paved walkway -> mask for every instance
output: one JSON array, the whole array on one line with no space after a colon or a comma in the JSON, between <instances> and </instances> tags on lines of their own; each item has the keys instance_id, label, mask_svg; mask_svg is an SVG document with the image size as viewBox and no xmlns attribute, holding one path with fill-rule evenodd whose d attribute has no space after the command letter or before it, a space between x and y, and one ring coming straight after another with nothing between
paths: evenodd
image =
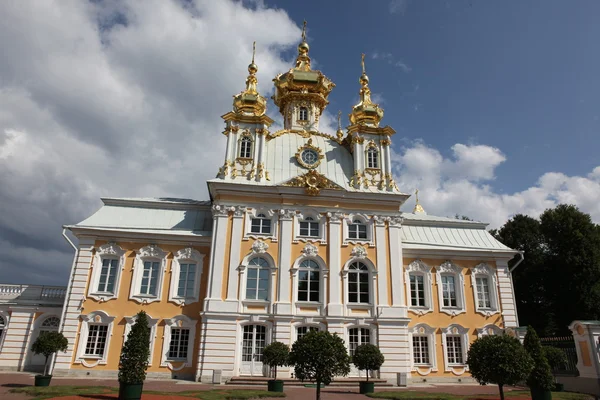
<instances>
[{"instance_id":1,"label":"paved walkway","mask_svg":"<svg viewBox=\"0 0 600 400\"><path fill-rule=\"evenodd\" d=\"M177 392L193 390L198 391L217 389L266 389L266 387L256 386L250 387L223 385L209 385L185 381L173 380L146 380L143 389L173 393L171 397L160 396L161 399L182 400L185 397L175 396ZM378 388L377 391L392 390L408 390L424 392L450 393L464 395L497 394L497 387L468 384L438 386L429 384L430 385L416 385L409 388ZM10 389L15 387L32 386L34 382L34 374L26 373L0 373L0 400L25 400L31 398L23 394L8 393ZM51 386L66 385L119 387L116 379L61 378L55 376L52 380ZM369 398L358 393L358 387L333 387L322 389L322 400L340 400L344 399L355 400L364 400ZM288 400L306 400L314 398L315 388L286 387L285 392ZM91 399L108 400L116 397L104 394L96 396L86 395L78 399ZM144 395L144 400L159 400L150 396ZM74 400L78 397L62 397L61 400Z\"/></svg>"}]
</instances>

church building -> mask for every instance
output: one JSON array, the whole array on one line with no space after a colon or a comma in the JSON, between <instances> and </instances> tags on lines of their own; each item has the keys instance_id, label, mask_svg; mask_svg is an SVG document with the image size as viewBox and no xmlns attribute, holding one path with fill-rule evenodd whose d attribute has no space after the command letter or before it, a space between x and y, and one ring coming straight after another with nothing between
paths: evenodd
<instances>
[{"instance_id":1,"label":"church building","mask_svg":"<svg viewBox=\"0 0 600 400\"><path fill-rule=\"evenodd\" d=\"M349 126L332 134L321 132L319 122L335 84L323 72L313 69L304 33L293 68L274 77L273 102L281 114L284 129L272 130L273 121L266 113L268 100L257 91L257 66L252 59L244 91L234 97L232 110L223 115L226 146L223 162L214 179L207 182L210 199L201 201L170 198L102 198L103 206L86 220L66 227L79 240L66 292L60 327L69 340L68 352L57 354L53 375L116 376L121 349L137 312L144 310L149 315L151 332L149 377L174 377L209 382L244 376L266 376L268 372L262 362L262 349L273 340L291 345L310 330L327 330L343 338L350 353L360 344L371 343L380 347L386 361L376 376L395 384L402 375L410 382L456 382L470 379L466 361L469 344L481 335L496 334L518 325L509 260L520 254L495 240L487 231L484 223L428 215L417 200L413 213L399 211L410 196L393 180L391 148L395 130L382 124L384 110L373 102L363 59L359 102L349 112ZM293 367L278 371L280 377L293 377ZM363 372L353 369L350 376L360 376Z\"/></svg>"}]
</instances>

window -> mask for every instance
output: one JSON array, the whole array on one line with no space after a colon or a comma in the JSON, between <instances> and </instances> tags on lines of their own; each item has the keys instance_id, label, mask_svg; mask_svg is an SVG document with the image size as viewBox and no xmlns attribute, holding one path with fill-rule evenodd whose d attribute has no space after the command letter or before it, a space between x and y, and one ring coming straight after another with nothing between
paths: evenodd
<instances>
[{"instance_id":1,"label":"window","mask_svg":"<svg viewBox=\"0 0 600 400\"><path fill-rule=\"evenodd\" d=\"M110 242L97 248L95 253L90 283L88 287L88 296L99 301L106 301L116 298L118 294L120 277L120 271L124 265L125 257L125 251L114 242Z\"/></svg>"},{"instance_id":2,"label":"window","mask_svg":"<svg viewBox=\"0 0 600 400\"><path fill-rule=\"evenodd\" d=\"M348 301L351 303L370 303L369 288L369 271L367 266L361 262L355 261L349 265L348 280Z\"/></svg>"},{"instance_id":3,"label":"window","mask_svg":"<svg viewBox=\"0 0 600 400\"><path fill-rule=\"evenodd\" d=\"M303 301L320 302L320 268L316 261L308 259L301 262L298 273L298 296L297 294L298 301Z\"/></svg>"},{"instance_id":4,"label":"window","mask_svg":"<svg viewBox=\"0 0 600 400\"><path fill-rule=\"evenodd\" d=\"M457 302L454 276L445 275L441 277L442 281L443 305L445 307L457 307Z\"/></svg>"},{"instance_id":5,"label":"window","mask_svg":"<svg viewBox=\"0 0 600 400\"><path fill-rule=\"evenodd\" d=\"M103 357L106 345L108 333L108 325L90 324L88 328L88 334L86 346L85 351L85 356L92 356Z\"/></svg>"},{"instance_id":6,"label":"window","mask_svg":"<svg viewBox=\"0 0 600 400\"><path fill-rule=\"evenodd\" d=\"M363 344L367 344L371 343L370 336L370 329L366 328L350 328L349 331L349 352L351 357L353 356L355 351L357 347Z\"/></svg>"},{"instance_id":7,"label":"window","mask_svg":"<svg viewBox=\"0 0 600 400\"><path fill-rule=\"evenodd\" d=\"M491 304L489 287L488 278L486 277L476 277L477 295L478 308L491 308Z\"/></svg>"},{"instance_id":8,"label":"window","mask_svg":"<svg viewBox=\"0 0 600 400\"><path fill-rule=\"evenodd\" d=\"M299 340L309 332L318 332L319 328L312 326L298 326L296 330L296 340Z\"/></svg>"},{"instance_id":9,"label":"window","mask_svg":"<svg viewBox=\"0 0 600 400\"><path fill-rule=\"evenodd\" d=\"M307 121L308 119L308 109L305 107L300 107L299 112L299 120L302 121Z\"/></svg>"},{"instance_id":10,"label":"window","mask_svg":"<svg viewBox=\"0 0 600 400\"><path fill-rule=\"evenodd\" d=\"M190 330L186 328L171 328L171 335L170 342L169 346L168 359L173 360L187 359L190 335Z\"/></svg>"},{"instance_id":11,"label":"window","mask_svg":"<svg viewBox=\"0 0 600 400\"><path fill-rule=\"evenodd\" d=\"M378 169L379 167L379 154L378 150L374 147L370 147L367 151L367 168Z\"/></svg>"},{"instance_id":12,"label":"window","mask_svg":"<svg viewBox=\"0 0 600 400\"><path fill-rule=\"evenodd\" d=\"M425 307L425 295L424 280L424 276L420 275L410 274L410 279L411 301L411 306L420 307Z\"/></svg>"},{"instance_id":13,"label":"window","mask_svg":"<svg viewBox=\"0 0 600 400\"><path fill-rule=\"evenodd\" d=\"M193 292L195 288L195 280L197 265L192 263L187 264L183 262L180 266L178 287L177 296L186 298L187 297L193 297Z\"/></svg>"},{"instance_id":14,"label":"window","mask_svg":"<svg viewBox=\"0 0 600 400\"><path fill-rule=\"evenodd\" d=\"M495 269L484 263L482 263L471 269L471 280L475 302L475 306L476 312L489 316L498 312L499 312L498 293L496 273Z\"/></svg>"},{"instance_id":15,"label":"window","mask_svg":"<svg viewBox=\"0 0 600 400\"><path fill-rule=\"evenodd\" d=\"M151 261L145 261L143 264L143 270L141 284L139 292L140 295L157 296L157 286L160 263Z\"/></svg>"},{"instance_id":16,"label":"window","mask_svg":"<svg viewBox=\"0 0 600 400\"><path fill-rule=\"evenodd\" d=\"M251 233L264 234L271 234L271 220L265 214L259 213L256 217L251 219Z\"/></svg>"},{"instance_id":17,"label":"window","mask_svg":"<svg viewBox=\"0 0 600 400\"><path fill-rule=\"evenodd\" d=\"M352 223L348 225L348 235L350 239L362 239L367 240L368 236L367 235L367 225L362 223L361 221L357 219L352 222Z\"/></svg>"},{"instance_id":18,"label":"window","mask_svg":"<svg viewBox=\"0 0 600 400\"><path fill-rule=\"evenodd\" d=\"M429 341L427 336L413 336L413 363L416 365L430 365L429 350Z\"/></svg>"},{"instance_id":19,"label":"window","mask_svg":"<svg viewBox=\"0 0 600 400\"><path fill-rule=\"evenodd\" d=\"M119 262L118 259L114 259L104 258L102 260L102 264L99 282L97 292L103 293L108 293L113 294L118 267Z\"/></svg>"},{"instance_id":20,"label":"window","mask_svg":"<svg viewBox=\"0 0 600 400\"><path fill-rule=\"evenodd\" d=\"M57 331L59 327L60 323L60 319L58 317L54 316L50 316L43 321L40 328L41 331Z\"/></svg>"},{"instance_id":21,"label":"window","mask_svg":"<svg viewBox=\"0 0 600 400\"><path fill-rule=\"evenodd\" d=\"M311 237L319 237L319 222L312 217L307 217L302 221L300 223L300 236Z\"/></svg>"},{"instance_id":22,"label":"window","mask_svg":"<svg viewBox=\"0 0 600 400\"><path fill-rule=\"evenodd\" d=\"M447 353L448 363L450 365L462 365L464 362L463 357L462 340L460 336L456 336L446 336Z\"/></svg>"},{"instance_id":23,"label":"window","mask_svg":"<svg viewBox=\"0 0 600 400\"><path fill-rule=\"evenodd\" d=\"M243 136L240 140L240 146L239 157L242 158L251 158L252 156L251 149L252 151L252 139L248 136Z\"/></svg>"},{"instance_id":24,"label":"window","mask_svg":"<svg viewBox=\"0 0 600 400\"><path fill-rule=\"evenodd\" d=\"M270 272L269 263L264 258L256 257L251 259L248 265L247 271L246 292L246 300L268 300Z\"/></svg>"}]
</instances>

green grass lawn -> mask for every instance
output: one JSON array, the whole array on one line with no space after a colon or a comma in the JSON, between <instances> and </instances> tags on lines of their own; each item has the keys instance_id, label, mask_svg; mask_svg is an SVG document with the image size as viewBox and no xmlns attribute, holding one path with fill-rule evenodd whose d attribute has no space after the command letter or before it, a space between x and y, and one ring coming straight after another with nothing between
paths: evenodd
<instances>
[{"instance_id":1,"label":"green grass lawn","mask_svg":"<svg viewBox=\"0 0 600 400\"><path fill-rule=\"evenodd\" d=\"M367 395L369 397L373 398L397 400L464 400L487 399L492 399L499 398L499 393L490 395L456 395L444 393L433 393L414 391L401 391L397 392L391 391L383 391ZM594 397L589 395L570 392L552 392L552 400L587 400L594 399ZM508 399L512 398L515 400L521 398L530 398L530 391L505 391L505 398Z\"/></svg>"},{"instance_id":2,"label":"green grass lawn","mask_svg":"<svg viewBox=\"0 0 600 400\"><path fill-rule=\"evenodd\" d=\"M90 395L113 394L118 392L118 388L91 386L56 386L44 387L26 386L28 387L16 388L9 390L13 393L22 393L31 396L33 400L41 400L64 396L79 395ZM243 390L235 389L227 390L215 389L217 390L201 391L167 392L151 391L143 391L148 394L169 395L177 395L204 400L237 400L266 398L285 397L285 393L277 393L260 390Z\"/></svg>"}]
</instances>

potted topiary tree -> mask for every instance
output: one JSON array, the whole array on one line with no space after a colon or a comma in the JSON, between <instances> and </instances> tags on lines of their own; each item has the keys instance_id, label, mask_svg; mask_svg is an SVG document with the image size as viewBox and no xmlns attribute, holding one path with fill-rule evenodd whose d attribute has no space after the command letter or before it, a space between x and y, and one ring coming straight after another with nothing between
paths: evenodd
<instances>
[{"instance_id":1,"label":"potted topiary tree","mask_svg":"<svg viewBox=\"0 0 600 400\"><path fill-rule=\"evenodd\" d=\"M266 346L263 350L263 363L271 368L274 373L274 379L268 381L268 391L273 392L283 392L284 384L283 380L277 380L277 367L288 365L289 357L289 347L283 343L276 341Z\"/></svg>"},{"instance_id":2,"label":"potted topiary tree","mask_svg":"<svg viewBox=\"0 0 600 400\"><path fill-rule=\"evenodd\" d=\"M370 370L371 371L379 370L385 359L378 347L372 344L362 344L355 349L352 359L353 364L360 370L366 370L366 381L359 382L360 390L360 394L373 393L374 391L374 383L369 381Z\"/></svg>"},{"instance_id":3,"label":"potted topiary tree","mask_svg":"<svg viewBox=\"0 0 600 400\"><path fill-rule=\"evenodd\" d=\"M490 335L476 339L471 345L468 352L467 363L471 376L483 385L490 383L497 384L499 389L500 399L504 400L504 386L518 384L527 378L533 366L531 358L518 339L507 335Z\"/></svg>"},{"instance_id":4,"label":"potted topiary tree","mask_svg":"<svg viewBox=\"0 0 600 400\"><path fill-rule=\"evenodd\" d=\"M146 370L148 366L150 351L149 347L150 339L150 330L146 313L141 311L135 316L135 322L132 326L122 350L120 358L118 379L120 384L119 391L119 400L137 400L141 399L143 387L143 383L146 377Z\"/></svg>"},{"instance_id":5,"label":"potted topiary tree","mask_svg":"<svg viewBox=\"0 0 600 400\"><path fill-rule=\"evenodd\" d=\"M316 381L316 400L320 400L320 394L321 384L330 384L334 376L345 376L350 372L349 359L344 340L339 337L328 332L323 332L311 331L293 344L290 354L290 365L294 366L296 377L302 380Z\"/></svg>"},{"instance_id":6,"label":"potted topiary tree","mask_svg":"<svg viewBox=\"0 0 600 400\"><path fill-rule=\"evenodd\" d=\"M48 361L51 355L59 351L66 352L68 345L68 341L62 333L53 331L42 331L38 337L32 345L31 349L34 354L40 354L46 357L45 359L43 375L35 375L35 386L49 386L52 376L53 375L48 375Z\"/></svg>"},{"instance_id":7,"label":"potted topiary tree","mask_svg":"<svg viewBox=\"0 0 600 400\"><path fill-rule=\"evenodd\" d=\"M528 326L526 335L524 341L524 346L531 357L533 361L533 368L526 382L530 389L532 400L552 400L551 388L555 385L549 364L543 352L540 340L533 327Z\"/></svg>"},{"instance_id":8,"label":"potted topiary tree","mask_svg":"<svg viewBox=\"0 0 600 400\"><path fill-rule=\"evenodd\" d=\"M567 358L565 352L560 348L555 347L551 346L543 346L542 350L551 368L554 380L554 384L553 391L564 391L564 384L557 382L557 378L554 372L561 369L564 369L567 363Z\"/></svg>"}]
</instances>

